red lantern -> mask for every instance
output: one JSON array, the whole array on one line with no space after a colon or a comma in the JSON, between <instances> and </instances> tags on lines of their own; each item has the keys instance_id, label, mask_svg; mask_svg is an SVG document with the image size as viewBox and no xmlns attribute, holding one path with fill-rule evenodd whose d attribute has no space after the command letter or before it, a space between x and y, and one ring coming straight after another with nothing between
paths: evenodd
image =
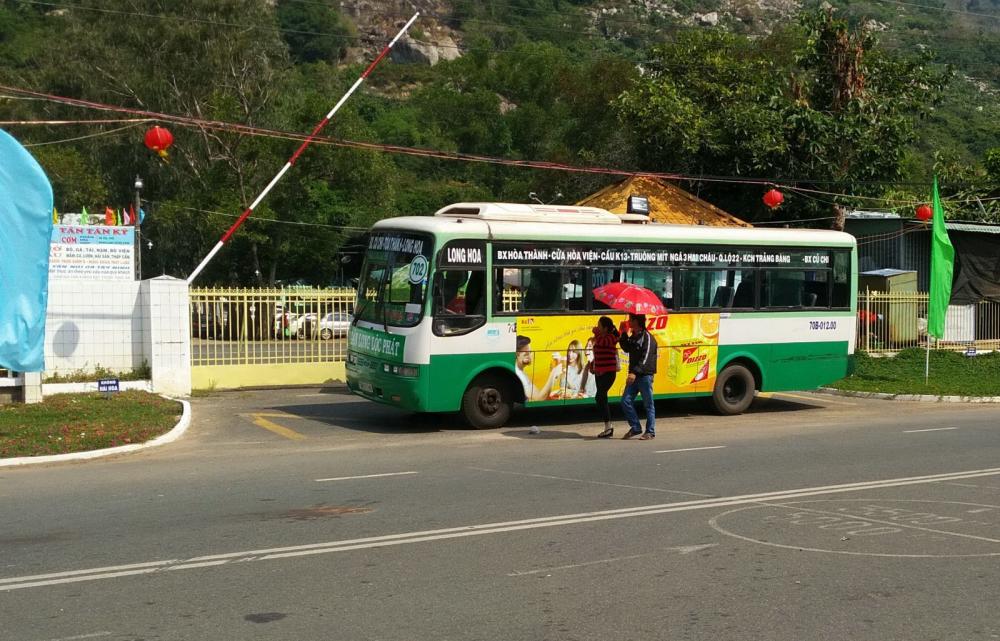
<instances>
[{"instance_id":1,"label":"red lantern","mask_svg":"<svg viewBox=\"0 0 1000 641\"><path fill-rule=\"evenodd\" d=\"M915 213L917 219L923 222L925 222L931 219L933 215L933 212L930 206L923 204L916 208Z\"/></svg>"},{"instance_id":2,"label":"red lantern","mask_svg":"<svg viewBox=\"0 0 1000 641\"><path fill-rule=\"evenodd\" d=\"M150 149L157 152L164 160L167 156L167 149L172 145L174 140L172 134L166 129L158 126L154 126L146 132L144 140L145 145Z\"/></svg>"},{"instance_id":3,"label":"red lantern","mask_svg":"<svg viewBox=\"0 0 1000 641\"><path fill-rule=\"evenodd\" d=\"M775 209L783 203L784 198L782 193L774 188L764 194L763 199L764 204L770 208Z\"/></svg>"}]
</instances>

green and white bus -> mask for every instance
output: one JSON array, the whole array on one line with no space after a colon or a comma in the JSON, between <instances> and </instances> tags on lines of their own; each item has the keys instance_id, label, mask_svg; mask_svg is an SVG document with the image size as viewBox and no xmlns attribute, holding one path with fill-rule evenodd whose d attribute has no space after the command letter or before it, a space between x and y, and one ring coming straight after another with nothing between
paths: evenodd
<instances>
[{"instance_id":1,"label":"green and white bus","mask_svg":"<svg viewBox=\"0 0 1000 641\"><path fill-rule=\"evenodd\" d=\"M658 398L706 396L722 414L739 414L749 407L757 391L808 390L846 376L855 340L857 262L855 237L840 232L797 229L757 229L653 224L641 215L616 215L597 208L495 203L459 203L431 215L380 220L371 231L348 343L347 379L350 389L363 397L414 412L460 412L474 428L499 427L507 421L515 404L534 406L593 403L594 381L587 369L593 327L600 315L608 315L617 323L625 316L593 298L592 289L609 282L632 282L659 295L670 313L646 320L660 347L653 394ZM621 373L609 395L620 398L626 379Z\"/></svg>"}]
</instances>

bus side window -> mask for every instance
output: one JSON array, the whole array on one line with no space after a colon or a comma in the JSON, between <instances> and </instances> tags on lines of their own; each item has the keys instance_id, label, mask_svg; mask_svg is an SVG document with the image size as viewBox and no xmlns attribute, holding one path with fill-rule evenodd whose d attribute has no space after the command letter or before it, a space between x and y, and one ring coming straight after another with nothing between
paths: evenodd
<instances>
[{"instance_id":1,"label":"bus side window","mask_svg":"<svg viewBox=\"0 0 1000 641\"><path fill-rule=\"evenodd\" d=\"M804 283L803 305L807 307L813 307L826 308L830 307L830 272L827 270L817 270L810 272L806 272L806 279Z\"/></svg>"},{"instance_id":2,"label":"bus side window","mask_svg":"<svg viewBox=\"0 0 1000 641\"><path fill-rule=\"evenodd\" d=\"M521 281L521 268L498 268L495 272L494 282L495 286L494 297L494 310L499 313L516 313L521 311L522 307L523 289Z\"/></svg>"},{"instance_id":3,"label":"bus side window","mask_svg":"<svg viewBox=\"0 0 1000 641\"><path fill-rule=\"evenodd\" d=\"M775 269L764 271L764 279L761 298L763 307L782 308L829 307L829 283L827 270L801 270Z\"/></svg>"},{"instance_id":4,"label":"bus side window","mask_svg":"<svg viewBox=\"0 0 1000 641\"><path fill-rule=\"evenodd\" d=\"M617 272L619 282L627 282L650 290L657 294L664 306L668 309L675 309L676 305L673 297L674 291L674 272L672 268L665 267L657 268L626 268ZM598 309L596 300L594 309Z\"/></svg>"},{"instance_id":5,"label":"bus side window","mask_svg":"<svg viewBox=\"0 0 1000 641\"><path fill-rule=\"evenodd\" d=\"M586 301L584 296L585 282L585 275L583 270L574 269L565 272L565 281L563 285L563 308L572 311L582 311L586 309Z\"/></svg>"},{"instance_id":6,"label":"bus side window","mask_svg":"<svg viewBox=\"0 0 1000 641\"><path fill-rule=\"evenodd\" d=\"M736 308L751 309L755 307L755 285L756 279L755 277L756 271L746 270L742 274L742 278L735 290L732 307Z\"/></svg>"},{"instance_id":7,"label":"bus side window","mask_svg":"<svg viewBox=\"0 0 1000 641\"><path fill-rule=\"evenodd\" d=\"M465 293L466 307L466 313L472 315L484 315L486 307L485 271L472 271L469 275Z\"/></svg>"},{"instance_id":8,"label":"bus side window","mask_svg":"<svg viewBox=\"0 0 1000 641\"><path fill-rule=\"evenodd\" d=\"M610 306L593 296L593 289L603 286L611 282L615 282L620 276L615 270L606 268L594 268L590 270L591 302L591 309L596 311L613 309Z\"/></svg>"},{"instance_id":9,"label":"bus side window","mask_svg":"<svg viewBox=\"0 0 1000 641\"><path fill-rule=\"evenodd\" d=\"M554 311L562 309L562 274L559 268L540 267L536 268L524 269L526 284L524 292L523 305L522 309L526 311Z\"/></svg>"},{"instance_id":10,"label":"bus side window","mask_svg":"<svg viewBox=\"0 0 1000 641\"><path fill-rule=\"evenodd\" d=\"M735 288L727 285L719 285L716 288L711 307L718 308L727 309L732 307L735 296Z\"/></svg>"},{"instance_id":11,"label":"bus side window","mask_svg":"<svg viewBox=\"0 0 1000 641\"><path fill-rule=\"evenodd\" d=\"M734 307L739 288L742 284L742 272L731 269L690 269L683 271L681 299L681 307L685 308L718 309L728 309ZM752 295L752 282L749 289ZM744 286L744 297L746 291Z\"/></svg>"},{"instance_id":12,"label":"bus side window","mask_svg":"<svg viewBox=\"0 0 1000 641\"><path fill-rule=\"evenodd\" d=\"M436 336L452 336L466 334L484 325L486 321L485 310L485 272L481 270L452 270L440 270L435 274L433 298L433 315L432 330Z\"/></svg>"},{"instance_id":13,"label":"bus side window","mask_svg":"<svg viewBox=\"0 0 1000 641\"><path fill-rule=\"evenodd\" d=\"M835 251L833 254L833 281L831 307L836 308L850 308L850 281L851 271L850 266L851 256L849 252L843 251Z\"/></svg>"}]
</instances>

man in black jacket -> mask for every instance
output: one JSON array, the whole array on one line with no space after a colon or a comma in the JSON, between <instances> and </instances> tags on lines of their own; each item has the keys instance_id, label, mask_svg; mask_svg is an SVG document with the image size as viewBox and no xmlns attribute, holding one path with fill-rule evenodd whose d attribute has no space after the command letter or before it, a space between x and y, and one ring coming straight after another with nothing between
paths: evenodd
<instances>
[{"instance_id":1,"label":"man in black jacket","mask_svg":"<svg viewBox=\"0 0 1000 641\"><path fill-rule=\"evenodd\" d=\"M655 406L653 396L653 380L657 364L657 341L646 329L646 320L644 315L629 314L627 325L623 321L619 342L623 350L628 354L629 360L627 382L622 398L622 409L630 428L623 438L627 439L638 437L642 440L649 440L655 438ZM635 406L635 397L641 394L646 416L646 430L643 434ZM626 333L631 328L631 334Z\"/></svg>"}]
</instances>

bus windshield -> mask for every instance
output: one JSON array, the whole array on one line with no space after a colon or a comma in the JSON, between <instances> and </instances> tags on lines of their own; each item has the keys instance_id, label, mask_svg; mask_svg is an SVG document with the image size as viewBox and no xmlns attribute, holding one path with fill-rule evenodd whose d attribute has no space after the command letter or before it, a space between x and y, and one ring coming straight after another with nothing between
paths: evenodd
<instances>
[{"instance_id":1,"label":"bus windshield","mask_svg":"<svg viewBox=\"0 0 1000 641\"><path fill-rule=\"evenodd\" d=\"M355 308L355 319L400 327L410 327L418 324L422 316L428 279L430 252L433 246L430 237L408 232L378 231L371 234L359 286L357 302Z\"/></svg>"}]
</instances>

